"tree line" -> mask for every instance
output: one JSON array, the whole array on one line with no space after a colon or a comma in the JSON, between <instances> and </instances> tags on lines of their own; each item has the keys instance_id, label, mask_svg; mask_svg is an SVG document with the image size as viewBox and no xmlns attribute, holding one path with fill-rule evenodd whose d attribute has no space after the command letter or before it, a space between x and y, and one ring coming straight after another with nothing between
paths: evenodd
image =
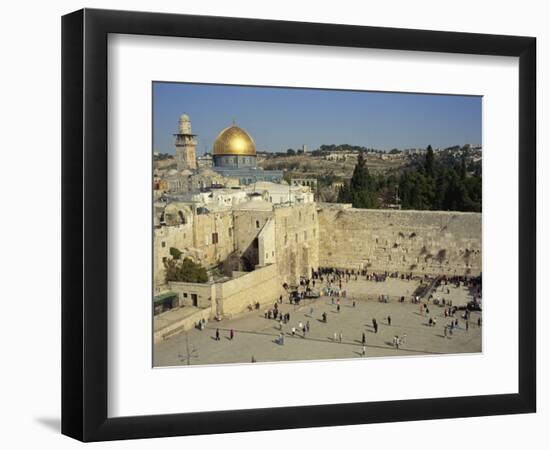
<instances>
[{"instance_id":1,"label":"tree line","mask_svg":"<svg viewBox=\"0 0 550 450\"><path fill-rule=\"evenodd\" d=\"M340 189L337 202L350 203L357 208L379 208L398 203L401 209L430 210L447 210L481 212L482 200L482 180L480 172L468 173L465 155L462 155L458 163L444 164L436 159L432 147L428 146L423 162L420 166L407 169L399 175L392 174L372 176L369 172L364 155L360 154L351 179Z\"/></svg>"}]
</instances>

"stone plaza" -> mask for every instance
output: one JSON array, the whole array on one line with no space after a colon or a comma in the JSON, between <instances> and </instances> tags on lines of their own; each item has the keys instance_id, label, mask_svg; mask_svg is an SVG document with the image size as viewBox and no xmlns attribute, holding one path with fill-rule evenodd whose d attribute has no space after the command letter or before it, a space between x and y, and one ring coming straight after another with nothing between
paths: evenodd
<instances>
[{"instance_id":1,"label":"stone plaza","mask_svg":"<svg viewBox=\"0 0 550 450\"><path fill-rule=\"evenodd\" d=\"M420 355L431 355L482 352L481 312L471 312L467 327L463 310L457 310L453 318L444 316L447 307L433 304L433 299L444 299L454 305L464 305L473 298L467 286L445 286L436 290L431 301L425 299L416 304L411 301L412 294L419 285L419 281L388 278L384 282L367 281L361 276L356 280L352 277L348 283L344 282L342 288L346 293L346 297L340 297L340 309L337 304L337 297L325 295L315 299L304 299L299 305L291 304L286 297L277 307L281 312L290 314L290 320L280 328L279 320L265 318L265 311L275 305L252 310L219 322L210 319L202 330L196 328L170 337L154 344L154 366L168 366L289 361ZM299 326L309 323L309 330L304 336ZM377 298L381 295L387 295L390 299L386 304ZM378 333L374 332L373 317L379 323ZM459 325L450 330L449 324L457 320ZM363 333L366 339L365 352L363 356ZM399 337L399 349L395 345L395 336ZM324 312L327 316L326 324L321 318ZM219 330L220 340L216 340L216 329ZM429 326L429 319L435 320L435 325ZM406 297L402 303L397 299L402 296ZM235 334L230 339L230 329ZM281 342L281 332L285 338ZM293 336L292 327L296 330Z\"/></svg>"}]
</instances>

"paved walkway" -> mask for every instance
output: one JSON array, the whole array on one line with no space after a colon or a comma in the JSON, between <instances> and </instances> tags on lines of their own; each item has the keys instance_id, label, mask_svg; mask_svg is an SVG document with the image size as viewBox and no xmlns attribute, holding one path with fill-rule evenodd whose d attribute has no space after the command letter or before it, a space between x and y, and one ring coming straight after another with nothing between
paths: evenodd
<instances>
[{"instance_id":1,"label":"paved walkway","mask_svg":"<svg viewBox=\"0 0 550 450\"><path fill-rule=\"evenodd\" d=\"M154 366L236 363L250 363L253 357L257 362L357 358L362 357L362 334L366 333L366 357L481 352L481 329L476 325L480 313L471 313L468 331L459 311L456 315L459 321L459 328L454 330L453 335L445 337L444 326L452 320L444 317L444 308L429 304L429 316L421 312L421 305L393 302L387 303L358 299L355 308L349 295L353 292L365 292L375 289L383 293L384 283L390 295L406 295L407 288L414 290L415 283L391 279L383 283L367 282L363 280L351 281L343 288L348 290L348 298L341 300L340 313L329 297L322 297L300 306L291 305L287 302L279 306L281 311L290 313L290 323L283 325L284 345L277 343L280 332L278 322L264 317L264 310L250 312L236 318L219 322L209 322L204 331L194 330L174 336L154 346ZM453 299L453 304L465 303L470 298L467 288L451 288L451 294L447 295L438 292L438 296ZM303 337L301 331L295 336L290 335L292 327L298 328L299 322L305 325L309 320L310 332ZM397 350L393 345L393 339L396 335L402 338L406 334L405 342ZM378 333L373 332L372 318L377 318L379 326ZM428 324L429 317L436 318L436 325L431 328ZM220 329L220 341L215 340L215 327ZM321 321L322 312L327 312L327 324ZM229 339L229 329L235 330L234 340ZM391 326L387 321L387 315L391 315Z\"/></svg>"}]
</instances>

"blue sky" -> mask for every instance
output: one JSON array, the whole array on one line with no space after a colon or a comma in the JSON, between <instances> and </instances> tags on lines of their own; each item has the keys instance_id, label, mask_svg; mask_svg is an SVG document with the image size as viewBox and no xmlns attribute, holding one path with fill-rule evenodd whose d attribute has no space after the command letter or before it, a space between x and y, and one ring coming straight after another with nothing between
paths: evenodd
<instances>
[{"instance_id":1,"label":"blue sky","mask_svg":"<svg viewBox=\"0 0 550 450\"><path fill-rule=\"evenodd\" d=\"M448 95L435 95L333 90L276 88L155 82L153 86L153 149L165 153L174 153L173 136L177 129L178 117L186 112L190 117L194 133L198 135L197 155L210 151L215 138L222 129L231 125L233 120L253 137L259 151L285 151L289 148L297 149L304 143L311 151L323 144L348 144L380 149L404 148L445 147L468 143L481 145L481 97Z\"/></svg>"}]
</instances>

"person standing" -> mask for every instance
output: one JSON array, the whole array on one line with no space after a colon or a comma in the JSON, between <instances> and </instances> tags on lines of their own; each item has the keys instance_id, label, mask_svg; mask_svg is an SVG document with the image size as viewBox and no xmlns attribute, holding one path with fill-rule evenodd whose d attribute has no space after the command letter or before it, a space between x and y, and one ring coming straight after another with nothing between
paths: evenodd
<instances>
[{"instance_id":1,"label":"person standing","mask_svg":"<svg viewBox=\"0 0 550 450\"><path fill-rule=\"evenodd\" d=\"M309 334L310 328L310 324L309 319L306 323L306 330Z\"/></svg>"},{"instance_id":2,"label":"person standing","mask_svg":"<svg viewBox=\"0 0 550 450\"><path fill-rule=\"evenodd\" d=\"M339 342L342 343L343 337L343 335L341 331L339 334Z\"/></svg>"},{"instance_id":3,"label":"person standing","mask_svg":"<svg viewBox=\"0 0 550 450\"><path fill-rule=\"evenodd\" d=\"M230 340L233 340L235 335L235 333L233 329L230 329Z\"/></svg>"},{"instance_id":4,"label":"person standing","mask_svg":"<svg viewBox=\"0 0 550 450\"><path fill-rule=\"evenodd\" d=\"M391 326L391 317L392 316L388 315L387 320L389 326Z\"/></svg>"},{"instance_id":5,"label":"person standing","mask_svg":"<svg viewBox=\"0 0 550 450\"><path fill-rule=\"evenodd\" d=\"M366 336L364 332L362 334L362 344L365 345L366 343Z\"/></svg>"},{"instance_id":6,"label":"person standing","mask_svg":"<svg viewBox=\"0 0 550 450\"><path fill-rule=\"evenodd\" d=\"M362 347L362 356L365 357L366 355L366 347L364 344Z\"/></svg>"},{"instance_id":7,"label":"person standing","mask_svg":"<svg viewBox=\"0 0 550 450\"><path fill-rule=\"evenodd\" d=\"M220 339L220 335L219 328L216 328L215 339L217 341L221 340Z\"/></svg>"}]
</instances>

